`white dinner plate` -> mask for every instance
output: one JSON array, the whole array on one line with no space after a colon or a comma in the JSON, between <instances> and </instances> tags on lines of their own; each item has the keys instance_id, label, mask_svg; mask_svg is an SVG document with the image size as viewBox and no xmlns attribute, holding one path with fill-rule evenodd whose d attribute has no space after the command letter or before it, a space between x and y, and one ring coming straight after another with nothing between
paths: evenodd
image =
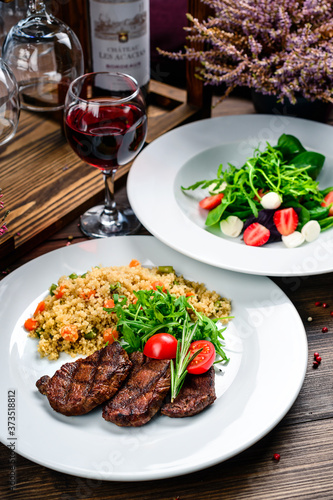
<instances>
[{"instance_id":1,"label":"white dinner plate","mask_svg":"<svg viewBox=\"0 0 333 500\"><path fill-rule=\"evenodd\" d=\"M303 144L305 148L323 153L326 157L325 165L318 179L322 188L333 186L333 127L311 121L282 116L266 115L244 115L213 118L192 123L175 129L162 136L146 147L136 159L129 173L127 188L131 206L143 225L157 238L174 249L197 260L222 268L246 273L270 276L298 276L327 273L333 270L333 229L322 232L317 240L293 249L286 248L282 242L273 243L259 247L250 247L244 244L241 238L230 238L225 236L218 230L217 234L205 228L206 210L199 209L198 202L207 194L202 190L182 192L181 186L186 187L200 180L216 178L218 166L222 163L226 167L229 162L240 167L259 144L264 148L266 140L275 145L279 136L284 133L295 135Z\"/></svg>"},{"instance_id":2,"label":"white dinner plate","mask_svg":"<svg viewBox=\"0 0 333 500\"><path fill-rule=\"evenodd\" d=\"M15 403L9 398L8 411L14 411L15 434L10 436L7 412L2 411L0 419L0 439L6 445L12 444L17 452L30 460L61 472L88 478L128 481L158 479L180 475L201 469L228 459L255 443L275 426L291 407L302 386L307 366L307 342L303 325L295 308L282 291L268 278L234 273L197 262L172 250L153 237L145 236L128 236L85 242L62 248L37 258L8 275L0 284L0 320L1 330L0 369L2 409L5 410L7 398L15 392ZM216 370L216 388L217 398L213 405L197 416L180 419L157 415L146 425L140 428L122 428L103 420L100 406L85 416L67 417L53 411L45 398L36 390L35 383L43 374L52 375L63 363L74 359L63 353L58 361L42 360L37 353L37 341L28 337L23 327L24 320L32 314L38 302L46 295L51 284L64 274L82 273L94 266L127 265L134 257L144 265L172 265L177 272L192 280L205 283L207 287L231 299L234 318L225 331L226 351L230 358L229 365Z\"/></svg>"}]
</instances>

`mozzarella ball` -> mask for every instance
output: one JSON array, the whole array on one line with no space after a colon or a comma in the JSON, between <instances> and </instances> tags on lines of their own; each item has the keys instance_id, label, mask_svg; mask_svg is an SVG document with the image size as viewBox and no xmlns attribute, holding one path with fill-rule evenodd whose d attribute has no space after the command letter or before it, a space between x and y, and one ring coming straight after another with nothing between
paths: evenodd
<instances>
[{"instance_id":1,"label":"mozzarella ball","mask_svg":"<svg viewBox=\"0 0 333 500\"><path fill-rule=\"evenodd\" d=\"M241 219L236 216L229 216L225 219L220 222L220 227L222 232L226 235L232 237L238 237L242 231L243 227L243 223Z\"/></svg>"},{"instance_id":2,"label":"mozzarella ball","mask_svg":"<svg viewBox=\"0 0 333 500\"><path fill-rule=\"evenodd\" d=\"M281 198L277 193L273 192L269 192L264 195L261 199L261 205L262 205L264 209L275 209L279 208L282 202Z\"/></svg>"},{"instance_id":3,"label":"mozzarella ball","mask_svg":"<svg viewBox=\"0 0 333 500\"><path fill-rule=\"evenodd\" d=\"M319 235L321 230L320 224L315 220L309 220L303 227L301 231L302 234L307 242L311 242L318 238Z\"/></svg>"},{"instance_id":4,"label":"mozzarella ball","mask_svg":"<svg viewBox=\"0 0 333 500\"><path fill-rule=\"evenodd\" d=\"M286 236L282 236L282 240L286 247L289 248L295 248L301 245L305 240L305 239L301 232L298 231L294 231L294 232Z\"/></svg>"}]
</instances>

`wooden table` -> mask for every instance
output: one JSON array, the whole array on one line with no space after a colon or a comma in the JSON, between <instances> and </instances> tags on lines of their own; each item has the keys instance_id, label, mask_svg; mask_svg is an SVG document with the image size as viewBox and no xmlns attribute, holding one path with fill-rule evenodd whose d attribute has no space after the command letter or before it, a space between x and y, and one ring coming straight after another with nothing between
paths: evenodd
<instances>
[{"instance_id":1,"label":"wooden table","mask_svg":"<svg viewBox=\"0 0 333 500\"><path fill-rule=\"evenodd\" d=\"M17 455L15 465L16 479L15 490L11 491L9 482L10 454L5 445L0 445L0 499L39 500L43 498L65 500L83 499L164 500L217 500L250 499L257 500L322 499L333 500L333 385L332 381L333 363L333 273L324 275L308 277L276 278L272 279L291 299L303 320L307 333L309 348L308 368L304 384L294 405L284 419L266 436L256 444L232 459L202 471L171 479L138 483L106 482L84 479L60 473L36 464ZM71 223L7 266L5 272L10 272L30 260L56 248L84 240L78 228L78 218ZM231 98L216 109L213 114L237 114L253 112L252 103L241 99ZM126 199L126 186L123 180L118 182L116 196L122 201ZM318 350L323 360L317 369L313 369L313 354ZM272 460L275 453L280 454L280 461ZM149 234L143 227L140 234ZM288 358L288 344L284 354ZM279 370L279 366L272 366L272 370ZM326 333L322 332L323 327L329 328ZM327 308L315 303L328 304Z\"/></svg>"}]
</instances>

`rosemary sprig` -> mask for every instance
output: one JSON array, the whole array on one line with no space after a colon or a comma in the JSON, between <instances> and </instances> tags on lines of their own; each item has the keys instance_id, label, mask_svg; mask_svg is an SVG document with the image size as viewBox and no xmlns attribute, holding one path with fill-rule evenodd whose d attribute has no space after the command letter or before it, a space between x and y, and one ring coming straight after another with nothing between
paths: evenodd
<instances>
[{"instance_id":1,"label":"rosemary sprig","mask_svg":"<svg viewBox=\"0 0 333 500\"><path fill-rule=\"evenodd\" d=\"M216 353L221 358L214 362L225 363L229 361L222 347L221 341L224 341L223 333L225 329L220 329L217 324L218 318L211 319L196 310L193 305L189 303L185 295L177 297L171 294L168 290L164 293L161 287L157 287L157 290L142 290L134 292L137 299L135 304L127 303L127 297L114 293L113 298L115 307L103 309L108 312L115 312L118 318L116 330L120 332L120 340L124 349L128 352L142 351L147 340L156 333L163 332L172 334L177 340L177 350L175 360L170 360L171 380L171 402L175 399L182 387L187 373L187 368L190 363L203 349L199 349L192 354L188 351L193 340L209 340L214 345Z\"/></svg>"},{"instance_id":2,"label":"rosemary sprig","mask_svg":"<svg viewBox=\"0 0 333 500\"><path fill-rule=\"evenodd\" d=\"M171 401L172 403L179 393L183 385L185 378L187 374L187 368L190 363L202 350L202 349L197 350L192 356L189 351L190 345L194 336L195 332L198 327L198 322L194 325L189 326L187 319L183 325L182 336L181 343L179 340L177 346L176 359L170 361L171 379Z\"/></svg>"}]
</instances>

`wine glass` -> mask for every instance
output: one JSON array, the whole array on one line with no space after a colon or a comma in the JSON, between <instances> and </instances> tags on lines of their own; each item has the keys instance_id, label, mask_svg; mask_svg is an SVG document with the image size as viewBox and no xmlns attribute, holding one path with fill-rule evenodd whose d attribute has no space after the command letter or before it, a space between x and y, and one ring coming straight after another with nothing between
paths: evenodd
<instances>
[{"instance_id":1,"label":"wine glass","mask_svg":"<svg viewBox=\"0 0 333 500\"><path fill-rule=\"evenodd\" d=\"M88 210L80 219L81 232L90 237L106 237L134 233L141 225L130 207L123 208L117 207L114 197L114 180L118 167L127 164L138 154L144 143L147 131L146 107L143 95L135 79L128 75L121 73L96 72L81 76L71 83L66 96L64 113L65 133L70 146L79 157L92 166L101 170L104 176L105 186L105 203Z\"/></svg>"},{"instance_id":2,"label":"wine glass","mask_svg":"<svg viewBox=\"0 0 333 500\"><path fill-rule=\"evenodd\" d=\"M79 40L71 29L61 21L47 12L43 0L29 0L27 17L19 22L11 28L5 39L2 50L2 56L12 70L18 83L22 108L33 111L56 111L63 108L65 96L70 82L83 73L83 53Z\"/></svg>"},{"instance_id":3,"label":"wine glass","mask_svg":"<svg viewBox=\"0 0 333 500\"><path fill-rule=\"evenodd\" d=\"M16 132L18 124L20 112L20 104L18 90L18 85L12 72L6 63L0 58L0 145L3 145L12 139Z\"/></svg>"}]
</instances>

